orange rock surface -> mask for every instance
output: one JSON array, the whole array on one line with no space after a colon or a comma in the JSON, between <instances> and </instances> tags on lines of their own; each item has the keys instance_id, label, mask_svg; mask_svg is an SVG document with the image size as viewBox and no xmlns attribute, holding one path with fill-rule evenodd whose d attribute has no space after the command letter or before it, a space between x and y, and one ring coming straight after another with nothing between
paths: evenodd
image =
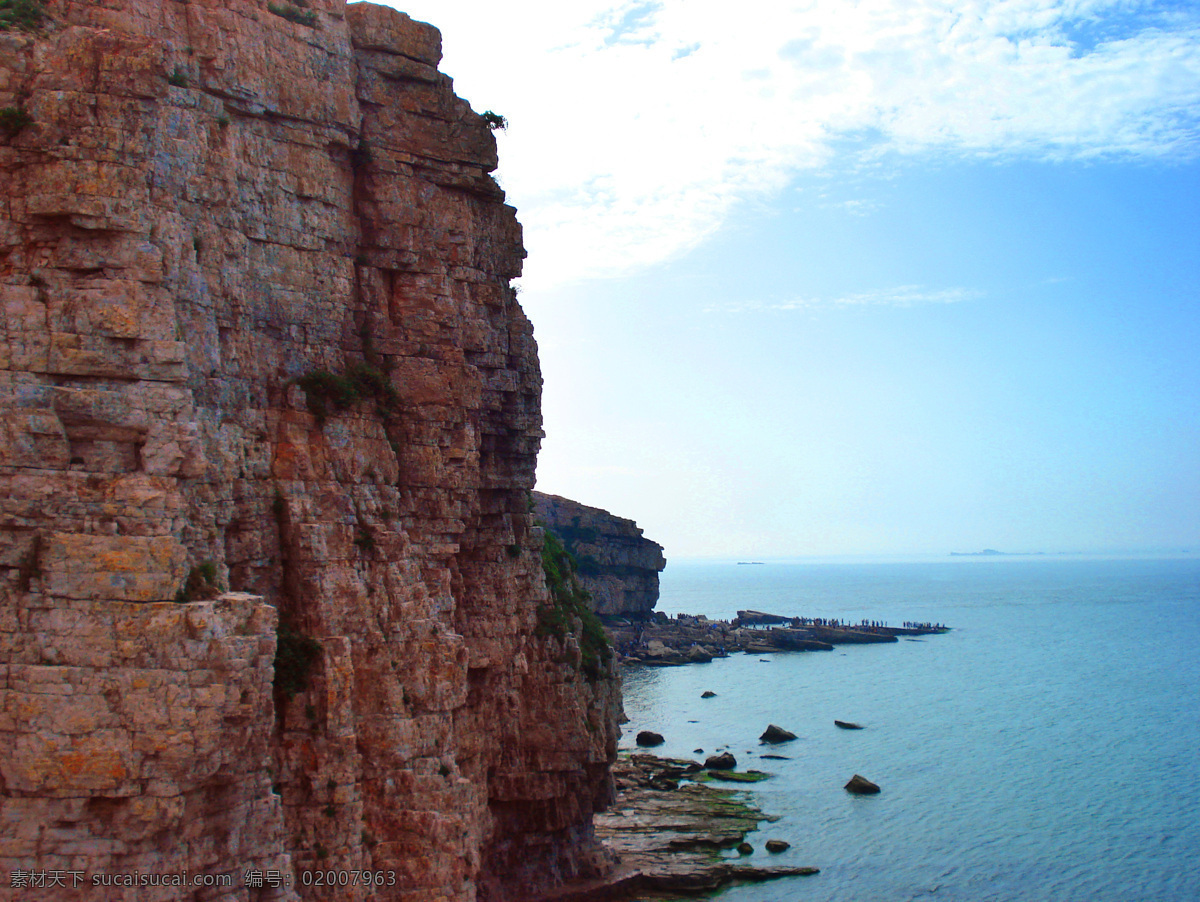
<instances>
[{"instance_id":1,"label":"orange rock surface","mask_svg":"<svg viewBox=\"0 0 1200 902\"><path fill-rule=\"evenodd\" d=\"M528 501L541 434L540 378L532 330L509 285L524 257L516 215L489 174L498 163L491 131L439 71L439 32L386 7L319 0L299 5L217 0L47 0L40 30L0 32L0 106L24 109L30 124L0 135L0 669L0 870L229 875L232 885L203 899L529 900L563 880L606 870L609 857L593 843L591 813L609 799L620 703L615 679L585 679L575 636L539 635L538 608L549 605ZM304 689L293 696L273 685L277 619L321 644ZM191 899L176 889L5 888L0 899ZM382 886L307 887L302 876L318 869L393 874ZM229 595L175 602L176 594L208 568ZM244 886L247 870L286 876L291 887ZM270 11L312 13L311 25Z\"/></svg>"}]
</instances>

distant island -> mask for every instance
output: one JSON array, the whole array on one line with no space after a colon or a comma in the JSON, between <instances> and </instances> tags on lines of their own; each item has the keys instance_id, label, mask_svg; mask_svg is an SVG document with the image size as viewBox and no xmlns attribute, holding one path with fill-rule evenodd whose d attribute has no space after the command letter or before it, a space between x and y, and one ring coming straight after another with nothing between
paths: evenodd
<instances>
[{"instance_id":1,"label":"distant island","mask_svg":"<svg viewBox=\"0 0 1200 902\"><path fill-rule=\"evenodd\" d=\"M758 561L738 561L737 564L740 565L764 565L764 562Z\"/></svg>"},{"instance_id":2,"label":"distant island","mask_svg":"<svg viewBox=\"0 0 1200 902\"><path fill-rule=\"evenodd\" d=\"M949 552L950 556L1026 556L1043 555L1046 553L1041 551L1035 552L1004 552L993 549L986 549L976 552Z\"/></svg>"}]
</instances>

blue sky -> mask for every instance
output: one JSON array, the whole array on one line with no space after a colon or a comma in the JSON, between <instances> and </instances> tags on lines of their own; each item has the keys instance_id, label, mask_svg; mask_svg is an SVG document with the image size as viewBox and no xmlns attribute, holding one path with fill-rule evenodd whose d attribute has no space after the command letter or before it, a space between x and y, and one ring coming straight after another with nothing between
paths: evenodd
<instances>
[{"instance_id":1,"label":"blue sky","mask_svg":"<svg viewBox=\"0 0 1200 902\"><path fill-rule=\"evenodd\" d=\"M1024 0L743 3L736 7L696 2L491 5L433 1L394 5L443 29L446 71L473 106L506 114L498 176L525 227L529 252L520 298L535 325L546 383L539 487L633 518L675 558L1008 551L1200 550L1200 10L1187 4Z\"/></svg>"}]
</instances>

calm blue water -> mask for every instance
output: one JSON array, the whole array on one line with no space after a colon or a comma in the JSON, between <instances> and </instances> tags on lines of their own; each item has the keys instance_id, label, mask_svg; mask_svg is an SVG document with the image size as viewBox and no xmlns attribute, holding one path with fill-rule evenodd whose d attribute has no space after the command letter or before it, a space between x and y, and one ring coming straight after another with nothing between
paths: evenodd
<instances>
[{"instance_id":1,"label":"calm blue water","mask_svg":"<svg viewBox=\"0 0 1200 902\"><path fill-rule=\"evenodd\" d=\"M791 842L789 852L760 859L821 868L821 875L727 890L721 902L960 900L1078 900L1084 902L1200 899L1200 560L950 559L940 562L740 566L673 562L663 574L660 610L731 617L738 608L845 619L942 621L955 628L949 635L824 652L741 656L680 668L628 668L625 673L626 748L640 729L655 729L667 737L664 755L694 757L727 748L746 766L777 775L752 789L761 808L782 818L748 837L758 850L772 836ZM758 736L770 722L791 730L801 738L773 750L793 760L763 761ZM882 785L879 797L853 797L841 787L856 772ZM835 729L834 718L864 723L862 732ZM706 688L719 696L702 701Z\"/></svg>"}]
</instances>

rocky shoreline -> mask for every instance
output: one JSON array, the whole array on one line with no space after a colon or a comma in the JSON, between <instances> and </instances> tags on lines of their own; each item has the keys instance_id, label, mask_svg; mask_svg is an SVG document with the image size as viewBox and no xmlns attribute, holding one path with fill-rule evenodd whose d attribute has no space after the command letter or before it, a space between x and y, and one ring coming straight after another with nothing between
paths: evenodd
<instances>
[{"instance_id":1,"label":"rocky shoreline","mask_svg":"<svg viewBox=\"0 0 1200 902\"><path fill-rule=\"evenodd\" d=\"M817 874L818 868L764 865L761 858L745 858L754 851L745 838L764 824L778 819L760 811L744 791L712 784L749 784L771 777L760 771L737 771L733 755L713 755L704 762L658 757L643 750L663 743L663 736L645 730L637 735L638 752L621 752L612 769L617 794L610 808L594 816L595 835L616 860L607 876L568 885L537 902L655 902L708 896L727 885ZM942 624L907 623L901 628L879 623L845 624L836 620L786 616L741 610L733 622L682 614L672 617L658 613L646 618L603 618L610 642L621 664L669 666L706 662L738 652L755 653L832 649L835 644L895 642L900 638L948 633ZM797 738L791 733L771 724L760 739L772 744ZM844 788L854 793L878 793L879 787L857 775ZM770 853L789 848L785 838L763 835L763 847ZM862 729L861 724L834 721L840 729Z\"/></svg>"},{"instance_id":2,"label":"rocky shoreline","mask_svg":"<svg viewBox=\"0 0 1200 902\"><path fill-rule=\"evenodd\" d=\"M841 644L893 643L900 638L942 634L950 631L947 626L930 624L896 627L875 623L846 624L830 619L786 616L753 611L740 611L734 621L714 620L702 615L677 614L674 618L660 612L646 619L602 618L612 646L621 663L639 663L651 666L676 666L694 663L703 663L735 653L771 653L785 651L828 651Z\"/></svg>"},{"instance_id":3,"label":"rocky shoreline","mask_svg":"<svg viewBox=\"0 0 1200 902\"><path fill-rule=\"evenodd\" d=\"M730 884L755 882L817 874L818 868L753 864L741 856L747 854L746 837L763 823L777 820L756 808L745 792L711 785L708 781L718 774L691 760L663 758L640 752L622 753L613 767L618 796L608 811L595 815L595 834L619 859L618 868L607 877L570 886L538 902L659 902L705 896ZM776 848L787 848L787 843L776 837L766 838ZM719 777L729 779L728 771Z\"/></svg>"}]
</instances>

